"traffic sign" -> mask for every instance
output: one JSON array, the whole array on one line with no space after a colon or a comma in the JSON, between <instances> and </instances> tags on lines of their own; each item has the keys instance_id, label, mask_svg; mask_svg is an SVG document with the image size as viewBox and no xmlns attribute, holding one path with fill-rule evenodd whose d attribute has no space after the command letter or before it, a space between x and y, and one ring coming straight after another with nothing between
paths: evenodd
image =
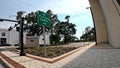
<instances>
[{"instance_id":1,"label":"traffic sign","mask_svg":"<svg viewBox=\"0 0 120 68\"><path fill-rule=\"evenodd\" d=\"M38 16L38 25L48 27L50 27L50 18L48 14L41 11L39 11L37 12Z\"/></svg>"}]
</instances>

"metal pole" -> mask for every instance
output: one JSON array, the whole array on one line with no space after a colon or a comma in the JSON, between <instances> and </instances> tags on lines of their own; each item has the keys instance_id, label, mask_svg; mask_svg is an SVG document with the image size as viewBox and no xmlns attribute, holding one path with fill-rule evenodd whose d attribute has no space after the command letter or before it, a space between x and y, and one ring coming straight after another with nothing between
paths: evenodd
<instances>
[{"instance_id":1,"label":"metal pole","mask_svg":"<svg viewBox=\"0 0 120 68\"><path fill-rule=\"evenodd\" d=\"M20 28L21 28L19 24L19 47L21 48L21 29ZM17 22L20 23L20 21Z\"/></svg>"},{"instance_id":2,"label":"metal pole","mask_svg":"<svg viewBox=\"0 0 120 68\"><path fill-rule=\"evenodd\" d=\"M44 42L44 49L45 57L47 57L47 53L46 46L45 35L45 26L43 26L43 30Z\"/></svg>"},{"instance_id":3,"label":"metal pole","mask_svg":"<svg viewBox=\"0 0 120 68\"><path fill-rule=\"evenodd\" d=\"M0 21L6 21L15 22L19 22L15 20L5 19L0 18Z\"/></svg>"},{"instance_id":4,"label":"metal pole","mask_svg":"<svg viewBox=\"0 0 120 68\"><path fill-rule=\"evenodd\" d=\"M21 18L20 23L20 56L25 56L25 53L23 47L24 49L23 37L23 28L24 18Z\"/></svg>"}]
</instances>

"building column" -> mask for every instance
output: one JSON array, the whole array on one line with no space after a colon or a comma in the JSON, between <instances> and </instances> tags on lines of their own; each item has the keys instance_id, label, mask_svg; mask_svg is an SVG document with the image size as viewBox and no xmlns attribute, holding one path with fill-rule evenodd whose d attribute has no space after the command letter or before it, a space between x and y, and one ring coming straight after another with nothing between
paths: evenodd
<instances>
[{"instance_id":1,"label":"building column","mask_svg":"<svg viewBox=\"0 0 120 68\"><path fill-rule=\"evenodd\" d=\"M96 34L97 44L106 43L108 43L108 34L107 30L106 23L102 10L99 3L99 0L89 0L89 4L90 2L92 13L93 11L94 22L96 30Z\"/></svg>"}]
</instances>

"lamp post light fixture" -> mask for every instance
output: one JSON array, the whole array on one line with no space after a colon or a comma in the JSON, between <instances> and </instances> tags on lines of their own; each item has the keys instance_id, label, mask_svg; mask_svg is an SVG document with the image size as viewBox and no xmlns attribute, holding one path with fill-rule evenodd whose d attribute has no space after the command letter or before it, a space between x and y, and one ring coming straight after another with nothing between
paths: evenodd
<instances>
[{"instance_id":1,"label":"lamp post light fixture","mask_svg":"<svg viewBox=\"0 0 120 68\"><path fill-rule=\"evenodd\" d=\"M94 27L95 31L95 43L97 46L97 41L96 32L95 23L94 19L93 12L91 7L86 7L86 9L90 9L90 10L92 17Z\"/></svg>"}]
</instances>

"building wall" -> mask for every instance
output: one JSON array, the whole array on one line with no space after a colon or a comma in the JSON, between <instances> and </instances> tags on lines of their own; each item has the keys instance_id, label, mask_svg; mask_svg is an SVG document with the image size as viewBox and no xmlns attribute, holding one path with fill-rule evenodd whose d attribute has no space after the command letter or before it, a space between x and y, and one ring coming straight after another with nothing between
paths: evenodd
<instances>
[{"instance_id":1,"label":"building wall","mask_svg":"<svg viewBox=\"0 0 120 68\"><path fill-rule=\"evenodd\" d=\"M120 7L117 2L116 0L99 0L100 3L103 11L104 13L105 18L108 30L109 37L109 41L111 45L116 47L120 47L120 35L119 37L120 33L120 29L119 31L120 27Z\"/></svg>"},{"instance_id":2,"label":"building wall","mask_svg":"<svg viewBox=\"0 0 120 68\"><path fill-rule=\"evenodd\" d=\"M97 44L106 43L108 43L108 35L107 31L106 24L103 13L100 6L98 5L100 5L98 1L99 0L89 0L91 7L92 12L94 17L94 21L96 30Z\"/></svg>"},{"instance_id":3,"label":"building wall","mask_svg":"<svg viewBox=\"0 0 120 68\"><path fill-rule=\"evenodd\" d=\"M99 35L100 36L100 34L104 32L104 33L107 32L106 35L107 36L107 33L108 33L108 39L109 39L109 42L111 45L115 47L120 47L120 36L119 36L120 35L120 30L119 29L120 29L120 5L118 5L118 3L116 2L116 0L89 0L90 1L91 7L93 11L93 14L94 14L94 19L95 19L96 29L100 29L99 31L101 32L99 32L96 30L97 31L97 35ZM99 27L99 25L103 25L103 24L106 24L106 26L103 27L101 26L102 27L102 30L104 30L105 29L106 31L100 31L101 30L101 28ZM98 21L97 20L101 17L102 17L103 19L100 20ZM101 11L103 12L103 14L101 14L99 13ZM104 21L104 23L100 23L100 21ZM101 41L102 39L101 40L100 39L96 39L98 40ZM100 24L98 24L99 22ZM106 28L108 28L106 29ZM98 38L98 36L97 37ZM97 5L96 4L97 4ZM99 7L99 8L98 7ZM98 13L99 13L99 14Z\"/></svg>"},{"instance_id":4,"label":"building wall","mask_svg":"<svg viewBox=\"0 0 120 68\"><path fill-rule=\"evenodd\" d=\"M14 30L10 30L12 31L8 31L10 32L8 37L10 37L10 39L9 43L13 45L16 44L20 43L19 42L19 33L16 31Z\"/></svg>"},{"instance_id":5,"label":"building wall","mask_svg":"<svg viewBox=\"0 0 120 68\"><path fill-rule=\"evenodd\" d=\"M0 27L0 38L6 38L6 43L8 44L12 44L12 45L20 43L19 42L19 32L18 32L14 30L9 31L6 29L1 29ZM51 34L47 33L45 35L45 40L47 45L50 45L49 36ZM44 44L44 40L41 39L43 39L43 35L39 36L38 35L39 40L39 44ZM24 35L23 40L24 44L26 44L26 33L24 31ZM5 34L5 36L2 36L3 31ZM0 43L1 45L1 40Z\"/></svg>"},{"instance_id":6,"label":"building wall","mask_svg":"<svg viewBox=\"0 0 120 68\"><path fill-rule=\"evenodd\" d=\"M0 38L6 38L6 42L8 45L9 41L9 37L7 36L9 36L9 32L8 31L4 29L0 29ZM2 33L5 33L5 36L2 36ZM0 39L0 43L1 45L1 41Z\"/></svg>"},{"instance_id":7,"label":"building wall","mask_svg":"<svg viewBox=\"0 0 120 68\"><path fill-rule=\"evenodd\" d=\"M16 30L9 31L6 29L1 29L0 27L0 38L6 38L6 44L9 44L13 45L19 43L19 36L18 32L14 31ZM5 33L5 36L2 36L2 33ZM1 40L0 43L1 45Z\"/></svg>"}]
</instances>

